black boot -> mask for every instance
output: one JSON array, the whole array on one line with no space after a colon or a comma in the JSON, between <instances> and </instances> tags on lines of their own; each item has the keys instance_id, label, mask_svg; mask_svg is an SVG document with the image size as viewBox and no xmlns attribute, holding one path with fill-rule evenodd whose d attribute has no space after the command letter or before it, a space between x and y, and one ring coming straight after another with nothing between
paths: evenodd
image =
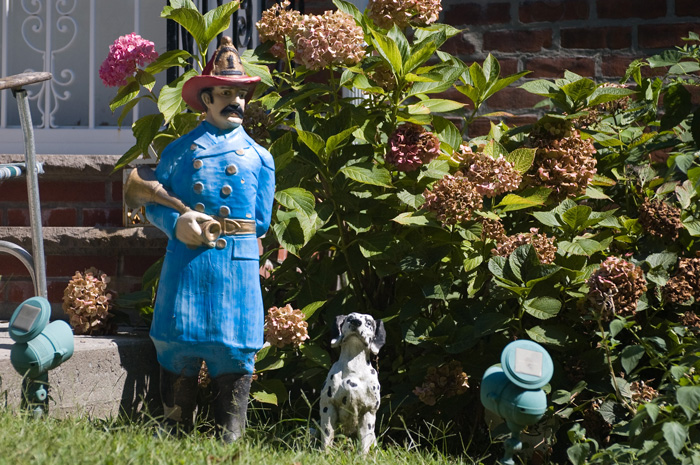
<instances>
[{"instance_id":1,"label":"black boot","mask_svg":"<svg viewBox=\"0 0 700 465\"><path fill-rule=\"evenodd\" d=\"M193 415L196 404L196 400L198 385L198 376L188 377L175 374L166 370L161 367L160 372L160 392L164 410L164 426L166 431L170 433L188 433L192 430L193 422Z\"/></svg>"},{"instance_id":2,"label":"black boot","mask_svg":"<svg viewBox=\"0 0 700 465\"><path fill-rule=\"evenodd\" d=\"M226 374L214 378L212 382L212 389L214 397L212 407L217 430L224 442L231 443L240 438L243 434L245 430L246 418L249 394L252 381L252 375L248 374Z\"/></svg>"}]
</instances>

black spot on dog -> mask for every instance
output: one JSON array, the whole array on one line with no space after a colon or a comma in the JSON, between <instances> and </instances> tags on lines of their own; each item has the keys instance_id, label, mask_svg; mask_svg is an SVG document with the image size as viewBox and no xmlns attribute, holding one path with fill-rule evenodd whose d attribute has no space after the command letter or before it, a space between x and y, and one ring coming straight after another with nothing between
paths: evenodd
<instances>
[{"instance_id":1,"label":"black spot on dog","mask_svg":"<svg viewBox=\"0 0 700 465\"><path fill-rule=\"evenodd\" d=\"M327 396L329 397L332 397L331 388L329 385L327 392Z\"/></svg>"},{"instance_id":2,"label":"black spot on dog","mask_svg":"<svg viewBox=\"0 0 700 465\"><path fill-rule=\"evenodd\" d=\"M330 432L328 428L325 428L324 430L326 435L330 434Z\"/></svg>"},{"instance_id":3,"label":"black spot on dog","mask_svg":"<svg viewBox=\"0 0 700 465\"><path fill-rule=\"evenodd\" d=\"M354 388L358 386L357 384L350 380L347 380L347 384L351 387Z\"/></svg>"},{"instance_id":4,"label":"black spot on dog","mask_svg":"<svg viewBox=\"0 0 700 465\"><path fill-rule=\"evenodd\" d=\"M345 397L343 397L342 402L343 404L347 404L347 400L348 400L347 396Z\"/></svg>"},{"instance_id":5,"label":"black spot on dog","mask_svg":"<svg viewBox=\"0 0 700 465\"><path fill-rule=\"evenodd\" d=\"M324 413L327 413L328 409L328 407L324 407L323 410Z\"/></svg>"},{"instance_id":6,"label":"black spot on dog","mask_svg":"<svg viewBox=\"0 0 700 465\"><path fill-rule=\"evenodd\" d=\"M372 368L371 370L371 374L374 375L376 374L376 370Z\"/></svg>"},{"instance_id":7,"label":"black spot on dog","mask_svg":"<svg viewBox=\"0 0 700 465\"><path fill-rule=\"evenodd\" d=\"M380 404L380 401L377 401L375 407L376 408L378 408Z\"/></svg>"}]
</instances>

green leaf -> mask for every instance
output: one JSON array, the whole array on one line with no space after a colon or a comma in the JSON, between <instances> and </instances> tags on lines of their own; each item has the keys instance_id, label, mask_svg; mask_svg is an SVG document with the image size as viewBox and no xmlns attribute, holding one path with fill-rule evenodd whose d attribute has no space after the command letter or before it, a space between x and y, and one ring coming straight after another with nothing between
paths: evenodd
<instances>
[{"instance_id":1,"label":"green leaf","mask_svg":"<svg viewBox=\"0 0 700 465\"><path fill-rule=\"evenodd\" d=\"M591 449L591 444L586 442L578 443L573 445L567 449L567 455L569 459L573 465L583 465L585 464Z\"/></svg>"},{"instance_id":2,"label":"green leaf","mask_svg":"<svg viewBox=\"0 0 700 465\"><path fill-rule=\"evenodd\" d=\"M537 149L519 148L509 153L505 156L506 160L514 167L514 169L522 174L528 171L531 167L534 161Z\"/></svg>"},{"instance_id":3,"label":"green leaf","mask_svg":"<svg viewBox=\"0 0 700 465\"><path fill-rule=\"evenodd\" d=\"M327 154L331 154L346 141L359 126L355 125L339 133L329 137L325 145L325 150Z\"/></svg>"},{"instance_id":4,"label":"green leaf","mask_svg":"<svg viewBox=\"0 0 700 465\"><path fill-rule=\"evenodd\" d=\"M305 189L297 187L293 187L275 193L275 200L288 209L301 211L310 216L315 212L315 198L313 194Z\"/></svg>"},{"instance_id":5,"label":"green leaf","mask_svg":"<svg viewBox=\"0 0 700 465\"><path fill-rule=\"evenodd\" d=\"M251 63L244 59L242 59L245 72L250 76L256 77L260 77L262 83L269 87L274 88L275 84L269 69L268 66Z\"/></svg>"},{"instance_id":6,"label":"green leaf","mask_svg":"<svg viewBox=\"0 0 700 465\"><path fill-rule=\"evenodd\" d=\"M194 76L198 74L195 70L190 70L172 82L161 89L158 101L158 109L163 115L166 124L170 123L175 116L183 112L187 108L186 104L182 98L182 88L185 82Z\"/></svg>"},{"instance_id":7,"label":"green leaf","mask_svg":"<svg viewBox=\"0 0 700 465\"><path fill-rule=\"evenodd\" d=\"M423 226L427 225L431 223L430 219L424 215L416 215L415 212L403 212L391 220L402 225L406 225L408 226L412 225L417 226Z\"/></svg>"},{"instance_id":8,"label":"green leaf","mask_svg":"<svg viewBox=\"0 0 700 465\"><path fill-rule=\"evenodd\" d=\"M137 144L142 154L148 154L148 148L155 136L163 125L163 116L159 113L147 115L139 119L133 124L132 129L134 135L137 141Z\"/></svg>"},{"instance_id":9,"label":"green leaf","mask_svg":"<svg viewBox=\"0 0 700 465\"><path fill-rule=\"evenodd\" d=\"M304 315L304 320L308 320L314 313L322 307L324 306L327 301L315 301L305 306L301 311Z\"/></svg>"},{"instance_id":10,"label":"green leaf","mask_svg":"<svg viewBox=\"0 0 700 465\"><path fill-rule=\"evenodd\" d=\"M676 399L686 415L689 421L691 420L700 413L700 386L682 386L677 389L676 394Z\"/></svg>"},{"instance_id":11,"label":"green leaf","mask_svg":"<svg viewBox=\"0 0 700 465\"><path fill-rule=\"evenodd\" d=\"M504 279L504 273L505 267L507 263L507 257L499 256L495 256L490 259L488 263L488 269L495 277L499 278Z\"/></svg>"},{"instance_id":12,"label":"green leaf","mask_svg":"<svg viewBox=\"0 0 700 465\"><path fill-rule=\"evenodd\" d=\"M413 194L404 190L397 193L397 197L402 203L411 207L416 210L420 208L425 201L425 200L422 194Z\"/></svg>"},{"instance_id":13,"label":"green leaf","mask_svg":"<svg viewBox=\"0 0 700 465\"><path fill-rule=\"evenodd\" d=\"M300 140L310 149L323 161L326 160L324 156L326 144L322 137L315 133L307 131L299 130L297 132L299 140Z\"/></svg>"},{"instance_id":14,"label":"green leaf","mask_svg":"<svg viewBox=\"0 0 700 465\"><path fill-rule=\"evenodd\" d=\"M650 419L651 419L652 423L655 423L658 416L660 412L660 409L658 405L650 402L644 405L644 407L648 414Z\"/></svg>"},{"instance_id":15,"label":"green leaf","mask_svg":"<svg viewBox=\"0 0 700 465\"><path fill-rule=\"evenodd\" d=\"M562 306L561 302L555 298L547 296L541 296L525 300L523 307L526 312L538 319L545 320L556 316L559 312Z\"/></svg>"},{"instance_id":16,"label":"green leaf","mask_svg":"<svg viewBox=\"0 0 700 465\"><path fill-rule=\"evenodd\" d=\"M675 194L679 201L680 205L683 209L687 209L690 207L693 197L695 194L695 190L689 180L687 180L680 186L675 186Z\"/></svg>"},{"instance_id":17,"label":"green leaf","mask_svg":"<svg viewBox=\"0 0 700 465\"><path fill-rule=\"evenodd\" d=\"M110 103L110 109L114 112L115 109L121 106L126 104L130 101L136 98L140 90L140 85L135 81L129 81L126 85L119 87L117 94Z\"/></svg>"},{"instance_id":18,"label":"green leaf","mask_svg":"<svg viewBox=\"0 0 700 465\"><path fill-rule=\"evenodd\" d=\"M349 178L357 182L384 187L392 188L391 179L391 173L387 170L371 163L361 163L344 167L340 171Z\"/></svg>"},{"instance_id":19,"label":"green leaf","mask_svg":"<svg viewBox=\"0 0 700 465\"><path fill-rule=\"evenodd\" d=\"M588 99L587 107L594 107L601 104L623 98L627 96L635 94L634 90L616 87L608 87L598 86Z\"/></svg>"},{"instance_id":20,"label":"green leaf","mask_svg":"<svg viewBox=\"0 0 700 465\"><path fill-rule=\"evenodd\" d=\"M588 97L595 91L596 87L595 82L587 78L583 78L561 87L561 90L576 103L580 103L585 102Z\"/></svg>"},{"instance_id":21,"label":"green leaf","mask_svg":"<svg viewBox=\"0 0 700 465\"><path fill-rule=\"evenodd\" d=\"M672 66L668 71L669 74L689 74L694 73L700 70L700 63L693 61L687 61L685 62L680 62L677 64Z\"/></svg>"},{"instance_id":22,"label":"green leaf","mask_svg":"<svg viewBox=\"0 0 700 465\"><path fill-rule=\"evenodd\" d=\"M393 73L399 76L403 76L403 63L400 51L396 43L391 39L386 36L383 36L379 31L372 30L371 32L375 43L377 52L383 57L392 69Z\"/></svg>"},{"instance_id":23,"label":"green leaf","mask_svg":"<svg viewBox=\"0 0 700 465\"><path fill-rule=\"evenodd\" d=\"M643 346L639 345L631 345L625 347L622 351L620 360L623 368L628 375L631 373L645 354L645 350Z\"/></svg>"},{"instance_id":24,"label":"green leaf","mask_svg":"<svg viewBox=\"0 0 700 465\"><path fill-rule=\"evenodd\" d=\"M206 40L206 24L203 15L195 8L184 7L180 8L174 8L170 6L165 6L161 13L162 18L170 19L179 24L193 36L199 47L202 54L207 48L209 41Z\"/></svg>"},{"instance_id":25,"label":"green leaf","mask_svg":"<svg viewBox=\"0 0 700 465\"><path fill-rule=\"evenodd\" d=\"M155 85L156 81L155 77L150 73L143 70L138 69L135 78L138 83L145 88L151 91Z\"/></svg>"},{"instance_id":26,"label":"green leaf","mask_svg":"<svg viewBox=\"0 0 700 465\"><path fill-rule=\"evenodd\" d=\"M438 112L439 113L444 113L461 109L466 105L460 102L444 99L429 99L408 106L408 112L411 114L422 114Z\"/></svg>"},{"instance_id":27,"label":"green leaf","mask_svg":"<svg viewBox=\"0 0 700 465\"><path fill-rule=\"evenodd\" d=\"M672 421L668 421L663 424L662 429L664 438L669 446L675 457L679 458L683 457L681 453L685 446L688 431L687 428L678 422Z\"/></svg>"},{"instance_id":28,"label":"green leaf","mask_svg":"<svg viewBox=\"0 0 700 465\"><path fill-rule=\"evenodd\" d=\"M551 98L556 97L560 89L560 88L553 83L549 81L545 80L535 80L526 82L519 87L529 92L546 97L550 97Z\"/></svg>"},{"instance_id":29,"label":"green leaf","mask_svg":"<svg viewBox=\"0 0 700 465\"><path fill-rule=\"evenodd\" d=\"M226 30L229 26L232 14L239 8L241 2L235 1L219 5L215 10L211 10L204 15L205 30L204 39L207 44L213 40L218 35ZM202 49L201 44L200 45L200 49Z\"/></svg>"},{"instance_id":30,"label":"green leaf","mask_svg":"<svg viewBox=\"0 0 700 465\"><path fill-rule=\"evenodd\" d=\"M184 67L188 64L187 60L193 56L190 53L184 50L177 49L175 50L171 50L164 53L146 67L145 71L152 74L157 74L172 67L179 66Z\"/></svg>"},{"instance_id":31,"label":"green leaf","mask_svg":"<svg viewBox=\"0 0 700 465\"><path fill-rule=\"evenodd\" d=\"M506 158L509 154L506 148L498 142L494 140L490 140L485 146L483 150L484 154L496 160L500 155Z\"/></svg>"},{"instance_id":32,"label":"green leaf","mask_svg":"<svg viewBox=\"0 0 700 465\"><path fill-rule=\"evenodd\" d=\"M262 403L266 403L276 405L278 405L284 402L288 399L288 395L287 388L281 380L277 379L263 379L255 382L251 388L251 394L254 399Z\"/></svg>"},{"instance_id":33,"label":"green leaf","mask_svg":"<svg viewBox=\"0 0 700 465\"><path fill-rule=\"evenodd\" d=\"M409 43L402 31L394 24L388 32L387 37L394 41L400 53L401 60L404 64L410 58L411 52ZM403 73L405 76L405 71Z\"/></svg>"},{"instance_id":34,"label":"green leaf","mask_svg":"<svg viewBox=\"0 0 700 465\"><path fill-rule=\"evenodd\" d=\"M515 277L522 282L525 282L526 270L533 267L539 265L539 260L533 246L528 244L529 245L518 246L508 258L508 266Z\"/></svg>"},{"instance_id":35,"label":"green leaf","mask_svg":"<svg viewBox=\"0 0 700 465\"><path fill-rule=\"evenodd\" d=\"M570 226L571 230L575 232L584 227L592 212L592 208L587 206L579 205L564 212L562 219L566 224Z\"/></svg>"},{"instance_id":36,"label":"green leaf","mask_svg":"<svg viewBox=\"0 0 700 465\"><path fill-rule=\"evenodd\" d=\"M689 217L681 222L691 236L696 237L700 236L700 220L696 220L692 217Z\"/></svg>"},{"instance_id":37,"label":"green leaf","mask_svg":"<svg viewBox=\"0 0 700 465\"><path fill-rule=\"evenodd\" d=\"M439 140L449 145L454 150L458 150L463 142L461 133L451 121L441 116L433 116L433 125L435 129L435 132Z\"/></svg>"},{"instance_id":38,"label":"green leaf","mask_svg":"<svg viewBox=\"0 0 700 465\"><path fill-rule=\"evenodd\" d=\"M532 340L539 343L561 348L565 347L569 347L576 342L579 337L572 328L556 324L546 323L541 326L535 326L526 330L526 332Z\"/></svg>"},{"instance_id":39,"label":"green leaf","mask_svg":"<svg viewBox=\"0 0 700 465\"><path fill-rule=\"evenodd\" d=\"M551 212L534 212L530 214L532 214L538 221L544 225L551 227L557 228L562 226L561 223L557 220L557 216Z\"/></svg>"},{"instance_id":40,"label":"green leaf","mask_svg":"<svg viewBox=\"0 0 700 465\"><path fill-rule=\"evenodd\" d=\"M516 194L507 194L495 208L499 208L503 211L511 211L543 205L546 201L552 189L546 188L538 188L530 193L526 198Z\"/></svg>"},{"instance_id":41,"label":"green leaf","mask_svg":"<svg viewBox=\"0 0 700 465\"><path fill-rule=\"evenodd\" d=\"M660 130L668 130L673 128L682 122L690 112L692 108L691 95L689 91L681 84L675 84L668 88L664 96L664 104L665 112L661 119Z\"/></svg>"},{"instance_id":42,"label":"green leaf","mask_svg":"<svg viewBox=\"0 0 700 465\"><path fill-rule=\"evenodd\" d=\"M134 145L123 155L120 158L117 162L113 171L116 171L125 167L130 163L138 158L141 153L142 153L138 145Z\"/></svg>"},{"instance_id":43,"label":"green leaf","mask_svg":"<svg viewBox=\"0 0 700 465\"><path fill-rule=\"evenodd\" d=\"M304 230L299 219L295 216L291 216L272 224L272 229L277 239L281 246L293 254L298 255L299 251L306 243ZM280 215L278 211L278 216Z\"/></svg>"},{"instance_id":44,"label":"green leaf","mask_svg":"<svg viewBox=\"0 0 700 465\"><path fill-rule=\"evenodd\" d=\"M308 345L304 344L300 346L300 350L303 356L315 364L325 369L329 369L331 365L331 358L327 351L316 345Z\"/></svg>"},{"instance_id":45,"label":"green leaf","mask_svg":"<svg viewBox=\"0 0 700 465\"><path fill-rule=\"evenodd\" d=\"M404 63L404 73L406 74L411 73L424 63L434 54L438 47L438 44L433 40L428 40L430 41L417 43L413 46L409 57Z\"/></svg>"}]
</instances>

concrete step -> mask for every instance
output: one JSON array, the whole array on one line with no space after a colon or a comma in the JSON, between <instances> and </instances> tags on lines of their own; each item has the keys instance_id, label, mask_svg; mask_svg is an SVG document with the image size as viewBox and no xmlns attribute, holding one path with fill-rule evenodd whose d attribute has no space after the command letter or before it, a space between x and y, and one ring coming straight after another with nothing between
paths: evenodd
<instances>
[{"instance_id":1,"label":"concrete step","mask_svg":"<svg viewBox=\"0 0 700 465\"><path fill-rule=\"evenodd\" d=\"M49 372L50 389L49 416L60 417L85 415L96 418L108 418L123 414L132 415L144 412L148 408L155 413L160 407L158 388L159 369L154 348L146 330L136 330L125 331L113 336L74 336L75 349L73 356L59 367ZM7 322L0 322L0 404L5 403L10 409L16 409L20 406L22 378L12 367L10 360L10 350L14 342L9 336Z\"/></svg>"}]
</instances>

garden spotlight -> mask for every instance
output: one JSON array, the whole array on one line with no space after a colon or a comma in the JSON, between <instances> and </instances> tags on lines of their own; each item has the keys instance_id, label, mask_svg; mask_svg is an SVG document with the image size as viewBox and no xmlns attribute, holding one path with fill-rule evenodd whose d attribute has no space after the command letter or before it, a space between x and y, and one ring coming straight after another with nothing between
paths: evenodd
<instances>
[{"instance_id":1,"label":"garden spotlight","mask_svg":"<svg viewBox=\"0 0 700 465\"><path fill-rule=\"evenodd\" d=\"M15 342L11 349L10 359L13 366L18 373L24 377L22 387L22 407L32 410L34 417L40 417L47 408L48 371L60 365L72 356L74 349L73 333L71 328L65 321L56 321L48 323L50 312L50 303L44 297L33 297L20 304L13 314L9 324L9 335Z\"/></svg>"},{"instance_id":2,"label":"garden spotlight","mask_svg":"<svg viewBox=\"0 0 700 465\"><path fill-rule=\"evenodd\" d=\"M511 436L505 443L505 452L501 464L506 465L514 465L513 455L522 449L520 434L525 427L539 421L547 409L547 399L542 387L549 383L553 373L553 365L551 357L545 349L535 342L526 340L517 340L507 345L501 353L501 363L492 366L486 370L482 380L480 398L484 407L503 418L511 432Z\"/></svg>"}]
</instances>

